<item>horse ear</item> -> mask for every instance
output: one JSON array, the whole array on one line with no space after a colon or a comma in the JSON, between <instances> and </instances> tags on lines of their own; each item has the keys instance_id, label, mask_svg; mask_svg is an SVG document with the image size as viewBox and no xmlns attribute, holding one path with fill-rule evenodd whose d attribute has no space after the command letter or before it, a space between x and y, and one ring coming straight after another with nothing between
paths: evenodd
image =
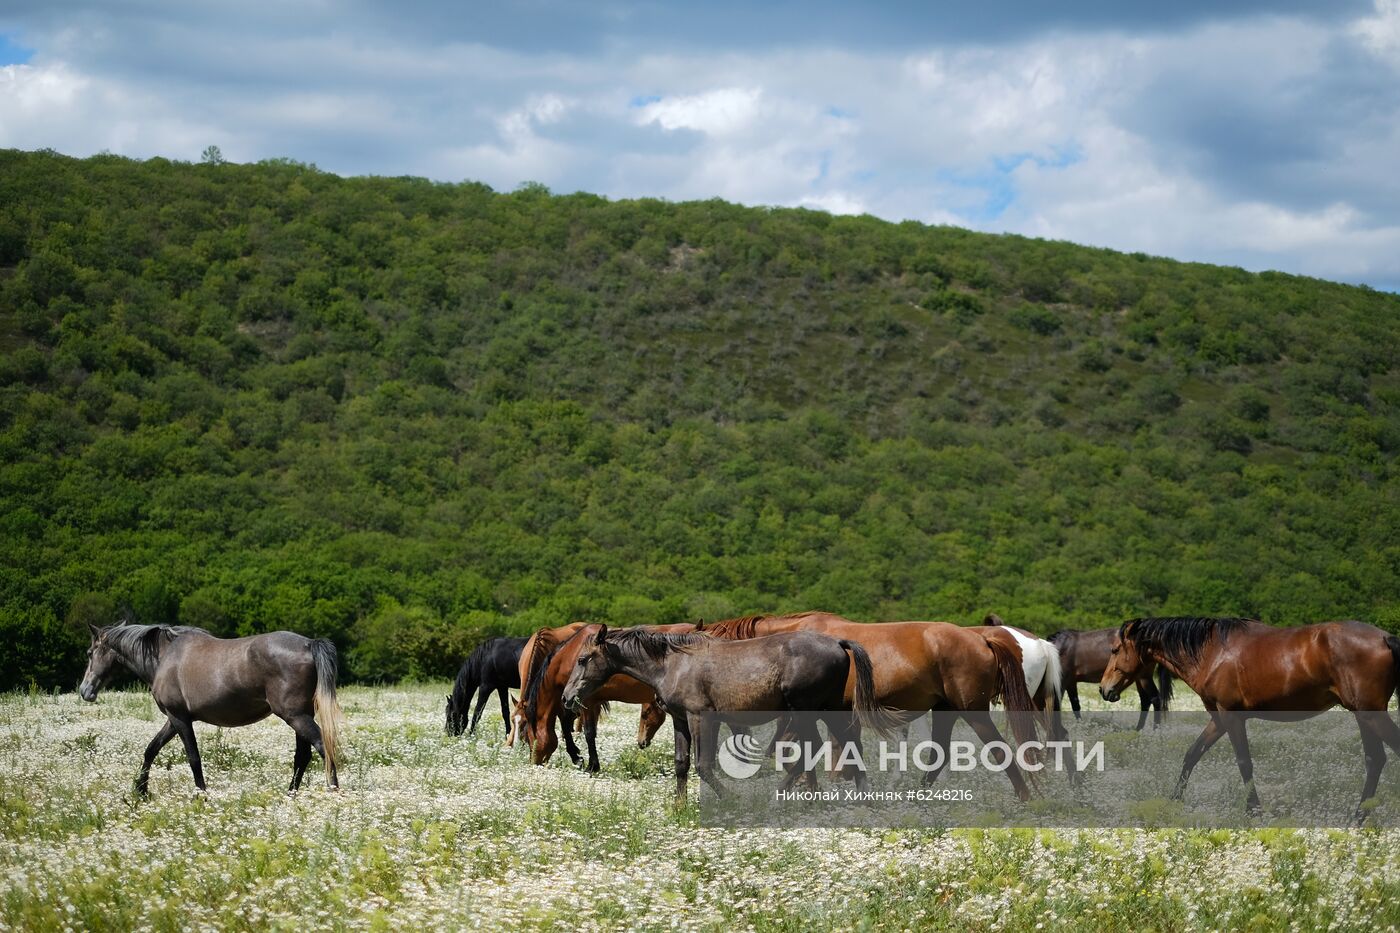
<instances>
[{"instance_id":1,"label":"horse ear","mask_svg":"<svg viewBox=\"0 0 1400 933\"><path fill-rule=\"evenodd\" d=\"M595 644L602 644L606 639L608 631L606 624L602 624L595 638Z\"/></svg>"},{"instance_id":2,"label":"horse ear","mask_svg":"<svg viewBox=\"0 0 1400 933\"><path fill-rule=\"evenodd\" d=\"M1005 624L1001 617L995 613L988 613L983 620L983 625L988 626L1002 626Z\"/></svg>"},{"instance_id":3,"label":"horse ear","mask_svg":"<svg viewBox=\"0 0 1400 933\"><path fill-rule=\"evenodd\" d=\"M86 624L91 634L94 639L100 638L102 629L90 621Z\"/></svg>"}]
</instances>

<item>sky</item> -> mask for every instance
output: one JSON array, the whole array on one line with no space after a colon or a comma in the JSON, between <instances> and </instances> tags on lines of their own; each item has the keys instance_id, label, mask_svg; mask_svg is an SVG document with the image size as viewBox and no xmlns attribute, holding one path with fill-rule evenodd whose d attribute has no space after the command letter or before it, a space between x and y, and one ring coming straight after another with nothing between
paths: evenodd
<instances>
[{"instance_id":1,"label":"sky","mask_svg":"<svg viewBox=\"0 0 1400 933\"><path fill-rule=\"evenodd\" d=\"M157 0L0 0L0 147L196 160L211 143L231 162L287 156L339 174L414 175L510 190L527 181L614 197L721 198L746 204L795 206L1043 237L1178 258L1298 273L1400 291L1400 0L1124 3L1120 0L881 4L830 2L711 3L399 0L248 0L221 5Z\"/></svg>"}]
</instances>

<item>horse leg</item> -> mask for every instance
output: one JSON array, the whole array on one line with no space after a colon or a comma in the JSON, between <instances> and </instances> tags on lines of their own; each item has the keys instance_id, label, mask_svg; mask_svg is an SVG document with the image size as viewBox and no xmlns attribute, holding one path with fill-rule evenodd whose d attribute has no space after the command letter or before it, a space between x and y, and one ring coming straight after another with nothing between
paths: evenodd
<instances>
[{"instance_id":1,"label":"horse leg","mask_svg":"<svg viewBox=\"0 0 1400 933\"><path fill-rule=\"evenodd\" d=\"M1184 759L1182 770L1172 796L1173 800L1182 800L1187 782L1195 766L1204 753L1226 733L1217 718L1213 715L1211 720L1188 750Z\"/></svg>"},{"instance_id":2,"label":"horse leg","mask_svg":"<svg viewBox=\"0 0 1400 933\"><path fill-rule=\"evenodd\" d=\"M715 716L703 717L696 716L696 721L690 724L692 734L694 738L694 753L696 770L702 781L710 786L717 798L722 799L730 795L716 776L715 770L720 722Z\"/></svg>"},{"instance_id":3,"label":"horse leg","mask_svg":"<svg viewBox=\"0 0 1400 933\"><path fill-rule=\"evenodd\" d=\"M594 775L601 770L596 745L596 737L599 711L591 710L582 717L584 735L588 753L587 772Z\"/></svg>"},{"instance_id":4,"label":"horse leg","mask_svg":"<svg viewBox=\"0 0 1400 933\"><path fill-rule=\"evenodd\" d=\"M673 715L674 751L676 782L675 807L682 808L687 804L687 792L688 774L690 767L690 751L691 737L687 715Z\"/></svg>"},{"instance_id":5,"label":"horse leg","mask_svg":"<svg viewBox=\"0 0 1400 933\"><path fill-rule=\"evenodd\" d=\"M1245 718L1227 713L1225 729L1233 747L1242 779L1247 791L1246 804L1246 814L1252 816L1259 816L1262 812L1262 807L1254 784L1252 758L1248 743Z\"/></svg>"},{"instance_id":6,"label":"horse leg","mask_svg":"<svg viewBox=\"0 0 1400 933\"><path fill-rule=\"evenodd\" d=\"M1073 713L1076 720L1081 719L1081 709L1077 682L1070 678L1065 687L1065 691L1068 696Z\"/></svg>"},{"instance_id":7,"label":"horse leg","mask_svg":"<svg viewBox=\"0 0 1400 933\"><path fill-rule=\"evenodd\" d=\"M499 698L504 727L509 735L510 729L510 720L508 708L508 699L509 693L508 688L504 686L497 687L497 693Z\"/></svg>"},{"instance_id":8,"label":"horse leg","mask_svg":"<svg viewBox=\"0 0 1400 933\"><path fill-rule=\"evenodd\" d=\"M183 743L196 788L201 791L207 790L202 770L202 765L192 721L188 720L176 719L172 714L170 721Z\"/></svg>"},{"instance_id":9,"label":"horse leg","mask_svg":"<svg viewBox=\"0 0 1400 933\"><path fill-rule=\"evenodd\" d=\"M1146 724L1149 712L1155 701L1154 692L1149 692L1150 688L1150 680L1148 683L1148 689L1145 689L1142 682L1138 682L1136 686L1140 702L1140 713L1138 721L1135 727L1135 731L1142 731Z\"/></svg>"},{"instance_id":10,"label":"horse leg","mask_svg":"<svg viewBox=\"0 0 1400 933\"><path fill-rule=\"evenodd\" d=\"M973 729L984 744L1000 743L1008 749L1007 755L1011 756L1010 747L992 721L989 710L964 711L963 717ZM1006 773L1018 797L1024 801L1030 799L1031 793L1024 776L1012 757L1007 763Z\"/></svg>"},{"instance_id":11,"label":"horse leg","mask_svg":"<svg viewBox=\"0 0 1400 933\"><path fill-rule=\"evenodd\" d=\"M584 765L584 760L573 737L574 727L577 716L572 712L565 712L560 714L559 719L560 728L567 753L575 767Z\"/></svg>"},{"instance_id":12,"label":"horse leg","mask_svg":"<svg viewBox=\"0 0 1400 933\"><path fill-rule=\"evenodd\" d=\"M477 701L469 728L469 734L474 735L485 705L490 695L490 689L484 684L479 687Z\"/></svg>"},{"instance_id":13,"label":"horse leg","mask_svg":"<svg viewBox=\"0 0 1400 933\"><path fill-rule=\"evenodd\" d=\"M941 750L941 757L936 768L925 771L923 778L923 784L932 785L947 765L947 758L952 731L956 722L956 717L951 713L934 710L930 713L931 743Z\"/></svg>"},{"instance_id":14,"label":"horse leg","mask_svg":"<svg viewBox=\"0 0 1400 933\"><path fill-rule=\"evenodd\" d=\"M1400 726L1383 710L1378 711L1365 711L1367 721L1376 735L1398 755L1400 755ZM1361 716L1361 711L1357 711L1357 715Z\"/></svg>"},{"instance_id":15,"label":"horse leg","mask_svg":"<svg viewBox=\"0 0 1400 933\"><path fill-rule=\"evenodd\" d=\"M311 759L312 752L311 743L299 734L296 737L294 757L294 773L289 788L289 793L294 793L299 790L306 769Z\"/></svg>"},{"instance_id":16,"label":"horse leg","mask_svg":"<svg viewBox=\"0 0 1400 933\"><path fill-rule=\"evenodd\" d=\"M284 721L296 732L298 739L297 758L301 757L301 744L304 742L326 762L326 755L320 727L310 713L301 713L286 717ZM338 778L334 762L329 762L327 770L327 787L333 790L338 788ZM309 752L294 777L293 790L299 787L302 775L309 761Z\"/></svg>"},{"instance_id":17,"label":"horse leg","mask_svg":"<svg viewBox=\"0 0 1400 933\"><path fill-rule=\"evenodd\" d=\"M1380 775L1386 761L1384 740L1367 718L1377 714L1357 711L1355 713L1361 737L1366 766L1366 777L1354 819L1357 826L1363 825L1366 813L1364 807L1365 803L1374 797ZM1387 713L1381 712L1379 715L1388 717Z\"/></svg>"},{"instance_id":18,"label":"horse leg","mask_svg":"<svg viewBox=\"0 0 1400 933\"><path fill-rule=\"evenodd\" d=\"M861 753L861 726L854 713L836 713L829 717L823 717L831 736L837 757L833 760L833 766L840 762L849 746L854 745L857 754ZM837 774L844 779L854 780L856 792L864 791L868 786L868 779L865 770L857 764L853 762L844 768L836 769Z\"/></svg>"},{"instance_id":19,"label":"horse leg","mask_svg":"<svg viewBox=\"0 0 1400 933\"><path fill-rule=\"evenodd\" d=\"M1052 741L1063 743L1060 747L1062 750L1069 747L1070 740L1068 731L1064 723L1062 711L1057 707L1048 713L1047 731ZM1078 767L1078 763L1075 756L1066 755L1063 757L1069 761L1069 771L1068 778L1072 786L1082 783L1083 776Z\"/></svg>"},{"instance_id":20,"label":"horse leg","mask_svg":"<svg viewBox=\"0 0 1400 933\"><path fill-rule=\"evenodd\" d=\"M159 751L178 733L171 720L168 719L148 745L144 755L143 764L135 783L134 790L136 794L143 797L148 795L148 782L150 768Z\"/></svg>"}]
</instances>

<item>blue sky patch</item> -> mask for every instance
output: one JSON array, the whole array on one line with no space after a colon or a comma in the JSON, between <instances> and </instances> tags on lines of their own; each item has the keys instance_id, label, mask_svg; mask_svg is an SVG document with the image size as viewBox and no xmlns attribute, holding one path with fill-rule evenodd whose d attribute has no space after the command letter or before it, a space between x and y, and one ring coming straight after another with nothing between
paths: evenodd
<instances>
[{"instance_id":1,"label":"blue sky patch","mask_svg":"<svg viewBox=\"0 0 1400 933\"><path fill-rule=\"evenodd\" d=\"M16 37L0 33L0 66L16 64L27 64L32 57L34 50L23 46Z\"/></svg>"}]
</instances>

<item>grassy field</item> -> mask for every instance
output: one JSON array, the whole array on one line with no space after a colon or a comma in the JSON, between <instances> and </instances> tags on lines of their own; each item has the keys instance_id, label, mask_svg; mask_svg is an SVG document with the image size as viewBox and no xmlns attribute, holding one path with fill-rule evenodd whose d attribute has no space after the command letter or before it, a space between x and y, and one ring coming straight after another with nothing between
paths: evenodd
<instances>
[{"instance_id":1,"label":"grassy field","mask_svg":"<svg viewBox=\"0 0 1400 933\"><path fill-rule=\"evenodd\" d=\"M562 752L548 768L531 768L524 755L500 748L499 720L490 713L478 738L449 739L441 731L444 684L342 690L349 727L342 793L327 793L318 779L294 799L286 795L293 735L278 721L232 731L198 727L210 792L196 795L177 743L161 755L151 776L152 799L135 802L128 792L143 750L158 722L145 692L107 692L92 706L71 695L9 694L0 699L0 929L72 929L525 927L535 929L1046 929L1069 926L1106 930L1383 928L1400 926L1400 831L913 831L857 830L722 831L700 827L693 812L672 812L669 725L649 751L634 748L635 711L623 706L602 728L603 774L592 778L571 768Z\"/></svg>"}]
</instances>

